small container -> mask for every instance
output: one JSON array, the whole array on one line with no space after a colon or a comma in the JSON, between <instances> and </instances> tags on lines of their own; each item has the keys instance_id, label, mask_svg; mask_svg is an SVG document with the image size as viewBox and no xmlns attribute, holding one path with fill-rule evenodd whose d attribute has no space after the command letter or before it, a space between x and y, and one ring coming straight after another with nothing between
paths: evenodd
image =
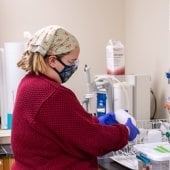
<instances>
[{"instance_id":1,"label":"small container","mask_svg":"<svg viewBox=\"0 0 170 170\"><path fill-rule=\"evenodd\" d=\"M106 58L107 70L107 74L114 75L124 75L125 73L125 62L124 49L124 45L119 41L112 41L111 38L108 42L108 43L106 47Z\"/></svg>"},{"instance_id":2,"label":"small container","mask_svg":"<svg viewBox=\"0 0 170 170\"><path fill-rule=\"evenodd\" d=\"M145 158L150 160L149 169L150 170L170 170L170 144L167 142L155 142L157 143L152 143L140 144L134 145L134 148L138 154L141 154L145 156ZM141 160L139 160L139 164L138 164L140 168L139 167L139 170L143 170L144 169L140 169L142 167ZM144 167L144 164L143 165Z\"/></svg>"},{"instance_id":3,"label":"small container","mask_svg":"<svg viewBox=\"0 0 170 170\"><path fill-rule=\"evenodd\" d=\"M101 90L97 93L97 117L99 117L106 114L106 97L107 99L106 95L106 91L103 89Z\"/></svg>"},{"instance_id":4,"label":"small container","mask_svg":"<svg viewBox=\"0 0 170 170\"><path fill-rule=\"evenodd\" d=\"M12 127L12 120L13 114L12 113L8 113L7 116L7 129L11 129Z\"/></svg>"}]
</instances>

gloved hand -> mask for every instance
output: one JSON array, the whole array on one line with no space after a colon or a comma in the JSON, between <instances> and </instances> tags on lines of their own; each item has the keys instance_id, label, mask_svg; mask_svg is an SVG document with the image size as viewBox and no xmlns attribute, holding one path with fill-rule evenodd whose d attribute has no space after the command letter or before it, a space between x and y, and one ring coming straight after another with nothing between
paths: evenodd
<instances>
[{"instance_id":1,"label":"gloved hand","mask_svg":"<svg viewBox=\"0 0 170 170\"><path fill-rule=\"evenodd\" d=\"M117 121L121 124L125 124L127 122L128 118L130 118L134 126L135 125L136 127L136 121L133 117L132 114L131 114L128 112L122 109L119 109L114 112L114 113Z\"/></svg>"},{"instance_id":2,"label":"gloved hand","mask_svg":"<svg viewBox=\"0 0 170 170\"><path fill-rule=\"evenodd\" d=\"M133 141L139 133L139 129L132 123L131 118L128 118L127 122L125 124L129 129L129 134L130 132L129 137L129 141Z\"/></svg>"},{"instance_id":3,"label":"gloved hand","mask_svg":"<svg viewBox=\"0 0 170 170\"><path fill-rule=\"evenodd\" d=\"M102 116L98 117L99 123L105 125L109 125L118 124L117 119L116 121L115 114L113 113L108 113Z\"/></svg>"}]
</instances>

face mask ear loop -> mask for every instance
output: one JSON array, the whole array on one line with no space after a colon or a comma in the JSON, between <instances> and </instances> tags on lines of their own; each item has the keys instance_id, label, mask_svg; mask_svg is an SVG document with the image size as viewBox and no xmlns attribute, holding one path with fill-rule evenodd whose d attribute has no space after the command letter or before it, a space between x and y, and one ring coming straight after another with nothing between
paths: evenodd
<instances>
[{"instance_id":1,"label":"face mask ear loop","mask_svg":"<svg viewBox=\"0 0 170 170\"><path fill-rule=\"evenodd\" d=\"M59 74L60 73L57 69L52 67L53 70Z\"/></svg>"},{"instance_id":2,"label":"face mask ear loop","mask_svg":"<svg viewBox=\"0 0 170 170\"><path fill-rule=\"evenodd\" d=\"M64 63L63 63L61 59L57 58L56 57L57 61L59 61L64 67L68 66Z\"/></svg>"},{"instance_id":3,"label":"face mask ear loop","mask_svg":"<svg viewBox=\"0 0 170 170\"><path fill-rule=\"evenodd\" d=\"M59 71L55 68L51 67L59 76L63 84L63 80L62 76L61 76Z\"/></svg>"}]
</instances>

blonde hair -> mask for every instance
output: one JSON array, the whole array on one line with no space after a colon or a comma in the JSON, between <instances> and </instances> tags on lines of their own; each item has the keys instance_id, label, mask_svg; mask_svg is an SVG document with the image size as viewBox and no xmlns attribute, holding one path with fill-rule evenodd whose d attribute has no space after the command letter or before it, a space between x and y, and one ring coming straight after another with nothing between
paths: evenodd
<instances>
[{"instance_id":1,"label":"blonde hair","mask_svg":"<svg viewBox=\"0 0 170 170\"><path fill-rule=\"evenodd\" d=\"M45 57L43 57L39 52L35 52L27 51L23 54L22 58L17 64L18 67L26 71L27 72L35 73L37 75L40 73L45 74L47 66L45 61Z\"/></svg>"}]
</instances>

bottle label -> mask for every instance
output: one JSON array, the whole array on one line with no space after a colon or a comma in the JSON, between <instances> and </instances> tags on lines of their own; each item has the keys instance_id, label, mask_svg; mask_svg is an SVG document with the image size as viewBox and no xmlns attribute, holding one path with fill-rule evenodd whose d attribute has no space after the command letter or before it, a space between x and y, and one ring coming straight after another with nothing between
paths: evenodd
<instances>
[{"instance_id":1,"label":"bottle label","mask_svg":"<svg viewBox=\"0 0 170 170\"><path fill-rule=\"evenodd\" d=\"M112 42L114 43L109 45L106 47L106 54L107 62L106 60L107 68L107 74L117 75L121 75L125 74L125 63L124 50L124 46L118 41L114 41L116 42Z\"/></svg>"}]
</instances>

